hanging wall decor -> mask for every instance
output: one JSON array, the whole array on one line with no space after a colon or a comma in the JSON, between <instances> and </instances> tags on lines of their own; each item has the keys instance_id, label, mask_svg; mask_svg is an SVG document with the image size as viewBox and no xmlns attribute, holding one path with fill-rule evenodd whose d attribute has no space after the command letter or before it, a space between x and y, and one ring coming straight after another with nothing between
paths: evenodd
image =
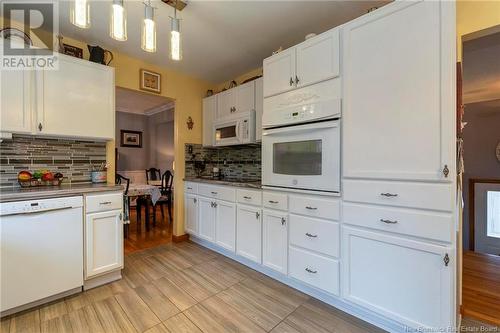
<instances>
[{"instance_id":1,"label":"hanging wall decor","mask_svg":"<svg viewBox=\"0 0 500 333\"><path fill-rule=\"evenodd\" d=\"M160 94L161 92L161 74L151 71L144 69L140 69L140 89L143 90Z\"/></svg>"},{"instance_id":2,"label":"hanging wall decor","mask_svg":"<svg viewBox=\"0 0 500 333\"><path fill-rule=\"evenodd\" d=\"M193 129L194 123L192 117L189 116L186 123L188 128L188 130L192 130Z\"/></svg>"}]
</instances>

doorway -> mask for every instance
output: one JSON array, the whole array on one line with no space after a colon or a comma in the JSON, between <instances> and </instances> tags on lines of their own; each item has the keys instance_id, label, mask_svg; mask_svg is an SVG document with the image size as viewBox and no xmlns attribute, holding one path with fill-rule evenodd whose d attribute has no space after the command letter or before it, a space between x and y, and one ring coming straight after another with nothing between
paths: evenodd
<instances>
[{"instance_id":1,"label":"doorway","mask_svg":"<svg viewBox=\"0 0 500 333\"><path fill-rule=\"evenodd\" d=\"M463 228L463 254L462 313L465 317L469 317L500 326L500 60L500 25L465 36L462 41L463 56L462 71L464 113L462 121L465 126L462 133L464 170L463 177L463 197L464 201Z\"/></svg>"},{"instance_id":2,"label":"doorway","mask_svg":"<svg viewBox=\"0 0 500 333\"><path fill-rule=\"evenodd\" d=\"M173 214L173 194L174 156L174 121L175 101L166 97L124 88L116 87L116 174L122 176L122 183L129 181L129 189L127 195L130 202L129 224L125 226L126 234L124 242L125 254L131 253L171 242L172 238Z\"/></svg>"}]
</instances>

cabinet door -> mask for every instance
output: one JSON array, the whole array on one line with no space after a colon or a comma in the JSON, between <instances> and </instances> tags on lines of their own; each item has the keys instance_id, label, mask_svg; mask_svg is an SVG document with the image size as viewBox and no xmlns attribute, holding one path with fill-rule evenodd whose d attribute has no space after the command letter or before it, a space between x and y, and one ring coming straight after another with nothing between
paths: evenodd
<instances>
[{"instance_id":1,"label":"cabinet door","mask_svg":"<svg viewBox=\"0 0 500 333\"><path fill-rule=\"evenodd\" d=\"M199 227L198 236L201 238L213 242L215 241L215 200L203 197L198 197L198 206L199 210L198 217L199 215L198 224L198 229Z\"/></svg>"},{"instance_id":2,"label":"cabinet door","mask_svg":"<svg viewBox=\"0 0 500 333\"><path fill-rule=\"evenodd\" d=\"M288 251L287 215L282 212L265 210L263 212L263 265L287 275L287 249Z\"/></svg>"},{"instance_id":3,"label":"cabinet door","mask_svg":"<svg viewBox=\"0 0 500 333\"><path fill-rule=\"evenodd\" d=\"M252 81L234 88L235 90L236 98L235 113L239 113L248 112L255 110L255 83L256 82Z\"/></svg>"},{"instance_id":4,"label":"cabinet door","mask_svg":"<svg viewBox=\"0 0 500 333\"><path fill-rule=\"evenodd\" d=\"M256 133L255 137L257 142L261 142L262 140L262 126L263 104L263 78L258 78L260 79L255 80L255 103L256 123L255 121L256 127Z\"/></svg>"},{"instance_id":5,"label":"cabinet door","mask_svg":"<svg viewBox=\"0 0 500 333\"><path fill-rule=\"evenodd\" d=\"M233 203L218 200L216 203L216 243L220 246L226 249L235 252L236 227L236 205Z\"/></svg>"},{"instance_id":6,"label":"cabinet door","mask_svg":"<svg viewBox=\"0 0 500 333\"><path fill-rule=\"evenodd\" d=\"M237 232L236 253L244 257L260 264L261 262L262 234L262 227L261 210L250 206L238 205L237 214Z\"/></svg>"},{"instance_id":7,"label":"cabinet door","mask_svg":"<svg viewBox=\"0 0 500 333\"><path fill-rule=\"evenodd\" d=\"M213 122L214 122L217 105L217 95L214 95L203 99L203 120L202 118L203 126L203 135L202 142L203 146L214 146L214 139Z\"/></svg>"},{"instance_id":8,"label":"cabinet door","mask_svg":"<svg viewBox=\"0 0 500 333\"><path fill-rule=\"evenodd\" d=\"M36 129L39 134L111 139L115 138L115 119L114 96L115 89L114 78L114 68L62 55L58 55L59 59L59 70L45 70L37 84L37 93L39 97L37 104L38 109Z\"/></svg>"},{"instance_id":9,"label":"cabinet door","mask_svg":"<svg viewBox=\"0 0 500 333\"><path fill-rule=\"evenodd\" d=\"M295 48L290 48L268 58L263 61L264 93L264 98L291 90L295 88L294 77L295 79L295 56L296 58Z\"/></svg>"},{"instance_id":10,"label":"cabinet door","mask_svg":"<svg viewBox=\"0 0 500 333\"><path fill-rule=\"evenodd\" d=\"M451 248L436 245L356 228L343 227L343 296L348 300L409 326L413 328L423 327L442 328L452 326L454 312L452 307L453 291L453 272L455 268Z\"/></svg>"},{"instance_id":11,"label":"cabinet door","mask_svg":"<svg viewBox=\"0 0 500 333\"><path fill-rule=\"evenodd\" d=\"M123 229L122 214L121 210L116 210L112 211L94 213L86 215L86 223L85 242L86 246L85 253L85 277L88 278L123 267Z\"/></svg>"},{"instance_id":12,"label":"cabinet door","mask_svg":"<svg viewBox=\"0 0 500 333\"><path fill-rule=\"evenodd\" d=\"M455 103L455 15L453 2L429 1L397 2L352 22L343 29L343 70L344 89L343 112L343 170L345 177L402 180L452 181L454 177Z\"/></svg>"},{"instance_id":13,"label":"cabinet door","mask_svg":"<svg viewBox=\"0 0 500 333\"><path fill-rule=\"evenodd\" d=\"M335 77L339 75L340 61L340 36L339 29L334 29L311 38L296 46L296 54L297 58L296 67L296 82L297 87L308 85L326 80Z\"/></svg>"},{"instance_id":14,"label":"cabinet door","mask_svg":"<svg viewBox=\"0 0 500 333\"><path fill-rule=\"evenodd\" d=\"M32 133L32 114L31 110L32 104L35 71L27 70L2 70L0 77L1 81L0 85L2 90L1 94L0 109L0 129L2 132L21 133Z\"/></svg>"},{"instance_id":15,"label":"cabinet door","mask_svg":"<svg viewBox=\"0 0 500 333\"><path fill-rule=\"evenodd\" d=\"M223 118L229 116L233 114L237 104L236 97L237 97L235 89L233 88L217 94L217 113L216 115L217 119Z\"/></svg>"},{"instance_id":16,"label":"cabinet door","mask_svg":"<svg viewBox=\"0 0 500 333\"><path fill-rule=\"evenodd\" d=\"M186 194L184 202L185 210L185 228L186 232L192 235L198 235L198 201L197 196L190 194Z\"/></svg>"}]
</instances>

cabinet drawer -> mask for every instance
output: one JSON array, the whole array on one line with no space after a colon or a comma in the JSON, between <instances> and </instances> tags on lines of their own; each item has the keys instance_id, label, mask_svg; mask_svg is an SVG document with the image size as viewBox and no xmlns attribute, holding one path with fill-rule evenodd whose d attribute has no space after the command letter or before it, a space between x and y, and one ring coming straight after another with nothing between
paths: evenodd
<instances>
[{"instance_id":1,"label":"cabinet drawer","mask_svg":"<svg viewBox=\"0 0 500 333\"><path fill-rule=\"evenodd\" d=\"M340 231L339 223L304 217L290 214L290 243L294 245L316 251L328 255L336 257L339 257Z\"/></svg>"},{"instance_id":2,"label":"cabinet drawer","mask_svg":"<svg viewBox=\"0 0 500 333\"><path fill-rule=\"evenodd\" d=\"M233 202L235 202L236 190L233 188L218 186L199 184L198 187L198 194L204 196L217 199Z\"/></svg>"},{"instance_id":3,"label":"cabinet drawer","mask_svg":"<svg viewBox=\"0 0 500 333\"><path fill-rule=\"evenodd\" d=\"M452 184L438 184L416 183L381 181L367 181L345 180L343 183L343 188L344 200L347 201L385 205L413 208L438 210L445 211L452 211L453 205L453 188Z\"/></svg>"},{"instance_id":4,"label":"cabinet drawer","mask_svg":"<svg viewBox=\"0 0 500 333\"><path fill-rule=\"evenodd\" d=\"M238 189L237 192L237 202L247 204L261 206L262 204L262 193L263 192L254 190Z\"/></svg>"},{"instance_id":5,"label":"cabinet drawer","mask_svg":"<svg viewBox=\"0 0 500 333\"><path fill-rule=\"evenodd\" d=\"M296 195L290 195L290 212L309 216L329 219L336 220L340 220L340 200L328 198L329 199L315 197Z\"/></svg>"},{"instance_id":6,"label":"cabinet drawer","mask_svg":"<svg viewBox=\"0 0 500 333\"><path fill-rule=\"evenodd\" d=\"M303 250L292 247L289 248L289 273L291 277L295 278L320 289L322 289L334 295L339 295L339 261L325 257Z\"/></svg>"},{"instance_id":7,"label":"cabinet drawer","mask_svg":"<svg viewBox=\"0 0 500 333\"><path fill-rule=\"evenodd\" d=\"M273 192L263 192L263 206L267 208L282 210L287 210L288 208L288 197L286 194Z\"/></svg>"},{"instance_id":8,"label":"cabinet drawer","mask_svg":"<svg viewBox=\"0 0 500 333\"><path fill-rule=\"evenodd\" d=\"M86 213L90 213L94 212L116 210L122 210L123 206L123 192L114 192L112 193L98 194L92 195L88 195L85 197L86 207Z\"/></svg>"},{"instance_id":9,"label":"cabinet drawer","mask_svg":"<svg viewBox=\"0 0 500 333\"><path fill-rule=\"evenodd\" d=\"M451 214L433 212L429 212L397 208L390 208L347 203L343 203L343 221L348 224L371 228L414 236L432 239L442 241L451 242L453 221Z\"/></svg>"},{"instance_id":10,"label":"cabinet drawer","mask_svg":"<svg viewBox=\"0 0 500 333\"><path fill-rule=\"evenodd\" d=\"M198 191L198 185L197 183L189 182L184 182L184 187L185 193L191 193L196 194Z\"/></svg>"}]
</instances>

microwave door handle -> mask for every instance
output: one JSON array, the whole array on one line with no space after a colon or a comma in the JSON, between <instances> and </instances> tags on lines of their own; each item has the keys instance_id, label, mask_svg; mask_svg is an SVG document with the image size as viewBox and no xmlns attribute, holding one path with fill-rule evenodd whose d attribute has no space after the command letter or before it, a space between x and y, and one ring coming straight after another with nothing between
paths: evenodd
<instances>
[{"instance_id":1,"label":"microwave door handle","mask_svg":"<svg viewBox=\"0 0 500 333\"><path fill-rule=\"evenodd\" d=\"M241 144L242 140L240 130L240 126L241 122L237 120L235 128L236 133L236 137L239 143L240 142Z\"/></svg>"},{"instance_id":2,"label":"microwave door handle","mask_svg":"<svg viewBox=\"0 0 500 333\"><path fill-rule=\"evenodd\" d=\"M309 124L292 126L280 128L270 129L265 130L265 131L261 134L265 136L275 134L291 133L296 132L309 131L312 129L323 129L336 128L340 125L338 121L334 121L332 122L325 122Z\"/></svg>"}]
</instances>

